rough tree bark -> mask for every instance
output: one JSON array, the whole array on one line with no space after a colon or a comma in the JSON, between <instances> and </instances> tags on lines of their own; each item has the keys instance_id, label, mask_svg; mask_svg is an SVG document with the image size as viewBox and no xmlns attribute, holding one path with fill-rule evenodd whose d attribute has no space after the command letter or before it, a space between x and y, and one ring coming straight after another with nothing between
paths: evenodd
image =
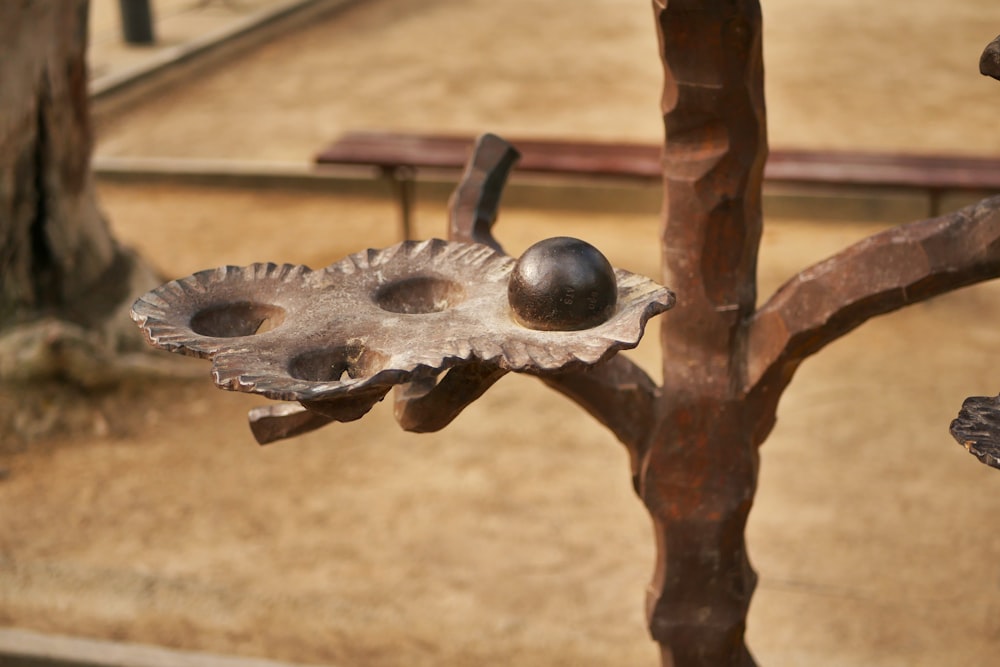
<instances>
[{"instance_id":1,"label":"rough tree bark","mask_svg":"<svg viewBox=\"0 0 1000 667\"><path fill-rule=\"evenodd\" d=\"M134 296L156 284L156 277L135 255L115 242L97 204L89 161L93 142L89 113L86 58L88 19L88 0L37 0L0 3L0 40L5 54L0 60L0 302L0 380L63 375L90 385L108 379L108 354L115 350L138 348L139 340L128 325L127 308Z\"/></svg>"}]
</instances>

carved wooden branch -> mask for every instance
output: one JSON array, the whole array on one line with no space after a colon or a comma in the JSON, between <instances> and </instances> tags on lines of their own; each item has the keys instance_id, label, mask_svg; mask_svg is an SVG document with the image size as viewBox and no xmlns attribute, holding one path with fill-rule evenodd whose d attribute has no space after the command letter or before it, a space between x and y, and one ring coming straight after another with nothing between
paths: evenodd
<instances>
[{"instance_id":1,"label":"carved wooden branch","mask_svg":"<svg viewBox=\"0 0 1000 667\"><path fill-rule=\"evenodd\" d=\"M638 477L642 459L649 439L649 430L655 416L656 402L659 396L659 389L653 380L638 366L625 357L617 355L603 364L590 370L540 378L544 383L577 403L604 425L626 446L629 452L634 485L638 488Z\"/></svg>"},{"instance_id":2,"label":"carved wooden branch","mask_svg":"<svg viewBox=\"0 0 1000 667\"><path fill-rule=\"evenodd\" d=\"M779 289L756 314L751 322L748 349L749 362L748 387L762 384L784 387L799 362L870 318L952 290L1000 275L1000 197L993 197L951 214L894 228L868 238L803 271Z\"/></svg>"},{"instance_id":3,"label":"carved wooden branch","mask_svg":"<svg viewBox=\"0 0 1000 667\"><path fill-rule=\"evenodd\" d=\"M489 246L500 252L505 252L492 235L492 228L496 221L500 197L510 171L519 159L521 154L511 145L494 134L484 134L477 139L472 156L449 202L449 239L455 241L478 242Z\"/></svg>"}]
</instances>

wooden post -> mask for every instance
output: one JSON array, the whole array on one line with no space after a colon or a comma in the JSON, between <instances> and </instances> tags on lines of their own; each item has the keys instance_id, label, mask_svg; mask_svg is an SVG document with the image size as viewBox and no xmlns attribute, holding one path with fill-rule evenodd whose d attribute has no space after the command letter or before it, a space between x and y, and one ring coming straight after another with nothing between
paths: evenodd
<instances>
[{"instance_id":1,"label":"wooden post","mask_svg":"<svg viewBox=\"0 0 1000 667\"><path fill-rule=\"evenodd\" d=\"M658 548L657 566L648 596L648 616L652 635L662 645L663 665L754 665L743 641L745 618L756 579L747 558L744 531L757 482L758 460L755 436L760 430L745 396L747 322L755 306L756 255L761 232L761 183L767 152L763 89L760 9L757 0L655 0L654 7L665 76L662 104L665 130L664 173L663 282L678 291L678 307L662 330L664 382L656 426L640 473L639 492L653 518Z\"/></svg>"}]
</instances>

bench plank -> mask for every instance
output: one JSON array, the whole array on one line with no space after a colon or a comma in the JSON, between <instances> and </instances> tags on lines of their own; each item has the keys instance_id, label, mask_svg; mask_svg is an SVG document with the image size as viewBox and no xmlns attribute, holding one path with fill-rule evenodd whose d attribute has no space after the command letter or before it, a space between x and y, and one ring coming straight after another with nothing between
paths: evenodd
<instances>
[{"instance_id":1,"label":"bench plank","mask_svg":"<svg viewBox=\"0 0 1000 667\"><path fill-rule=\"evenodd\" d=\"M944 190L989 190L1000 189L1000 160L990 158L901 154L821 151L804 151L772 151L765 168L765 180L789 183L914 188L940 192Z\"/></svg>"},{"instance_id":2,"label":"bench plank","mask_svg":"<svg viewBox=\"0 0 1000 667\"><path fill-rule=\"evenodd\" d=\"M396 133L352 132L344 135L318 154L315 161L320 164L346 164L376 166L385 169L394 169L404 167L462 169L472 152L475 138L444 135L420 135ZM647 178L660 178L660 148L653 145L582 142L530 139L507 140L522 154L516 170L540 173L557 173L596 176L614 176Z\"/></svg>"},{"instance_id":3,"label":"bench plank","mask_svg":"<svg viewBox=\"0 0 1000 667\"><path fill-rule=\"evenodd\" d=\"M770 153L764 175L767 181L794 184L814 184L914 188L936 191L947 190L1000 190L1000 160L992 158L798 150L775 150ZM522 156L516 169L523 172L548 173L601 177L619 177L655 180L661 177L660 146L646 144L526 139L510 139ZM317 164L346 164L374 166L389 170L408 168L462 169L471 153L474 137L376 132L351 132L345 134L316 155Z\"/></svg>"}]
</instances>

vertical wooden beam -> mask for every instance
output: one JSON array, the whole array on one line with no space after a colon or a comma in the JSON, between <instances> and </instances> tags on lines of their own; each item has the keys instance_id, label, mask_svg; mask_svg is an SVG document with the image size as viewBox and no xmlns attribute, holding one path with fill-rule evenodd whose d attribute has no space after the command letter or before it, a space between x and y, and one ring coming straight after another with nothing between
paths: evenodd
<instances>
[{"instance_id":1,"label":"vertical wooden beam","mask_svg":"<svg viewBox=\"0 0 1000 667\"><path fill-rule=\"evenodd\" d=\"M664 382L655 429L640 472L639 491L653 518L658 550L656 570L648 595L648 617L652 634L662 647L663 665L717 667L755 664L743 641L746 614L756 579L747 557L744 532L757 481L758 460L755 434L761 431L751 402L745 400L747 323L755 308L757 251L761 232L761 185L767 150L763 87L760 5L756 0L653 0L665 77L662 104L665 130L663 255L664 281L678 291L677 311L662 331Z\"/></svg>"}]
</instances>

